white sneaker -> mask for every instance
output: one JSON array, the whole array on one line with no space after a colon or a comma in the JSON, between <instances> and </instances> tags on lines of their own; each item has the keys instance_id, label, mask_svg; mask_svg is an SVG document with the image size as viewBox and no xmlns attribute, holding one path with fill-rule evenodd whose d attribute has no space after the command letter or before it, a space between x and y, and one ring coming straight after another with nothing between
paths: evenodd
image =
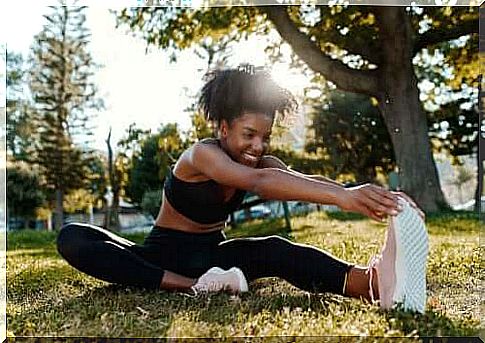
<instances>
[{"instance_id":1,"label":"white sneaker","mask_svg":"<svg viewBox=\"0 0 485 343\"><path fill-rule=\"evenodd\" d=\"M201 293L227 291L231 293L240 293L249 291L247 281L242 271L238 267L233 267L226 271L218 267L213 267L200 277L192 288L197 293Z\"/></svg>"},{"instance_id":2,"label":"white sneaker","mask_svg":"<svg viewBox=\"0 0 485 343\"><path fill-rule=\"evenodd\" d=\"M423 221L416 210L411 207L407 201L400 199L403 211L391 219L386 235L386 240L381 254L373 258L369 264L370 280L369 284L371 298L374 300L371 280L374 268L377 272L380 303L381 308L388 309L399 303L403 305L404 309L424 313L426 301L426 266L428 251L428 235Z\"/></svg>"}]
</instances>

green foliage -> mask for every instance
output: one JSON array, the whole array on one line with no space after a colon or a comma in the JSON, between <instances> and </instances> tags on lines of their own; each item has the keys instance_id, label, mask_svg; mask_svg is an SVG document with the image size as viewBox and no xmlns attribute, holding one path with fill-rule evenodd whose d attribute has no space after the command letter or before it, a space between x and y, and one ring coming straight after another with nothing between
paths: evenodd
<instances>
[{"instance_id":1,"label":"green foliage","mask_svg":"<svg viewBox=\"0 0 485 343\"><path fill-rule=\"evenodd\" d=\"M147 135L140 144L141 148L140 153L133 156L130 172L130 176L126 191L128 196L136 203L141 203L145 192L160 190L162 187L162 183L171 165L174 164L186 147L186 143L182 139L177 124L167 124L161 126L157 134Z\"/></svg>"},{"instance_id":2,"label":"green foliage","mask_svg":"<svg viewBox=\"0 0 485 343\"><path fill-rule=\"evenodd\" d=\"M354 175L355 181L375 182L378 170L389 172L395 168L395 160L391 140L380 113L367 96L357 94L335 91L330 94L328 99L323 106L319 104L313 105L311 130L315 133L307 140L306 151L328 155L331 163L326 162L330 177L335 178L340 174Z\"/></svg>"},{"instance_id":3,"label":"green foliage","mask_svg":"<svg viewBox=\"0 0 485 343\"><path fill-rule=\"evenodd\" d=\"M143 195L143 197L140 205L143 211L146 212L150 213L154 218L156 218L159 212L162 200L162 190L156 190L154 191L146 191Z\"/></svg>"},{"instance_id":4,"label":"green foliage","mask_svg":"<svg viewBox=\"0 0 485 343\"><path fill-rule=\"evenodd\" d=\"M95 197L88 191L84 189L77 189L70 192L66 194L63 200L63 206L64 210L68 213L72 213L81 212L87 213L90 205L95 205Z\"/></svg>"},{"instance_id":5,"label":"green foliage","mask_svg":"<svg viewBox=\"0 0 485 343\"><path fill-rule=\"evenodd\" d=\"M172 53L172 59L176 61L176 52L203 42L207 37L211 37L215 41L225 39L229 41L241 39L247 37L249 32L260 30L264 19L259 13L257 9L252 7L215 7L208 10L196 10L184 8L154 7L144 7L124 9L118 12L117 21L118 26L128 24L130 28L147 41L147 43L167 50Z\"/></svg>"},{"instance_id":6,"label":"green foliage","mask_svg":"<svg viewBox=\"0 0 485 343\"><path fill-rule=\"evenodd\" d=\"M106 172L106 164L105 157L101 154L95 153L91 153L86 160L87 164L87 173L85 177L85 182L87 189L92 196L94 201L93 206L96 206L96 202L102 201L103 197L106 192L107 183Z\"/></svg>"},{"instance_id":7,"label":"green foliage","mask_svg":"<svg viewBox=\"0 0 485 343\"><path fill-rule=\"evenodd\" d=\"M35 113L29 101L26 97L23 88L26 81L26 68L22 55L12 52L8 52L6 60L7 72L6 76L7 86L7 99L6 103L7 107L6 130L7 130L6 148L12 158L17 161L21 160L26 161L31 160L37 136L35 134L35 127L34 123Z\"/></svg>"},{"instance_id":8,"label":"green foliage","mask_svg":"<svg viewBox=\"0 0 485 343\"><path fill-rule=\"evenodd\" d=\"M478 115L478 102L475 102L470 108L469 103L470 99L463 98L455 102L451 102L443 105L436 111L429 114L430 135L437 143L435 147L437 151L446 151L454 158L453 162L459 165L459 156L470 155L474 153L478 153L478 141L479 137L478 132L479 128Z\"/></svg>"},{"instance_id":9,"label":"green foliage","mask_svg":"<svg viewBox=\"0 0 485 343\"><path fill-rule=\"evenodd\" d=\"M325 176L329 176L330 172L331 171L329 167L330 163L328 159L324 156L315 154L316 153L299 152L295 151L288 147L280 146L271 149L271 154L279 158L287 164L290 168L303 173L310 174L317 174Z\"/></svg>"},{"instance_id":10,"label":"green foliage","mask_svg":"<svg viewBox=\"0 0 485 343\"><path fill-rule=\"evenodd\" d=\"M23 217L25 218L34 217L36 209L43 205L45 198L42 187L39 173L34 169L22 162L15 163L9 163L7 166L7 175L6 186L8 191L6 195L7 205L7 210L10 217Z\"/></svg>"},{"instance_id":11,"label":"green foliage","mask_svg":"<svg viewBox=\"0 0 485 343\"><path fill-rule=\"evenodd\" d=\"M188 136L189 143L192 144L205 138L209 138L214 136L212 127L210 123L205 119L203 115L195 111L191 116L192 126Z\"/></svg>"}]
</instances>

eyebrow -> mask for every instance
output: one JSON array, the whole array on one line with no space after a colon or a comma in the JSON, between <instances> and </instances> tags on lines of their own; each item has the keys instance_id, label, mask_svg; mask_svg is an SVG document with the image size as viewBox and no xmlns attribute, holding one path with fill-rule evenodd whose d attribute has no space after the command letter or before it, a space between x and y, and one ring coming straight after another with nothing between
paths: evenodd
<instances>
[{"instance_id":1,"label":"eyebrow","mask_svg":"<svg viewBox=\"0 0 485 343\"><path fill-rule=\"evenodd\" d=\"M257 132L257 130L253 128L249 127L244 127L243 129L250 131L253 133Z\"/></svg>"}]
</instances>

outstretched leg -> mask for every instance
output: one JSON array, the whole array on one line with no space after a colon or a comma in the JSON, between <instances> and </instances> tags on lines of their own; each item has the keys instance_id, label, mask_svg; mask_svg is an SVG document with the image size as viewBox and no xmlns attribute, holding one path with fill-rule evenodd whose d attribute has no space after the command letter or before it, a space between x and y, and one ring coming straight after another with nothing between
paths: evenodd
<instances>
[{"instance_id":1,"label":"outstretched leg","mask_svg":"<svg viewBox=\"0 0 485 343\"><path fill-rule=\"evenodd\" d=\"M325 251L308 245L294 243L277 235L259 238L243 238L227 240L219 244L215 257L215 264L223 268L239 267L249 280L265 277L280 277L301 289L312 292L330 292L338 294L369 299L369 275L364 267L358 267L337 258Z\"/></svg>"},{"instance_id":2,"label":"outstretched leg","mask_svg":"<svg viewBox=\"0 0 485 343\"><path fill-rule=\"evenodd\" d=\"M107 282L151 288L160 288L161 282L164 275L164 270L140 257L135 251L143 247L137 245L133 242L118 236L104 229L92 225L77 223L72 223L64 226L59 233L57 240L57 248L59 253L75 268L89 275Z\"/></svg>"}]
</instances>

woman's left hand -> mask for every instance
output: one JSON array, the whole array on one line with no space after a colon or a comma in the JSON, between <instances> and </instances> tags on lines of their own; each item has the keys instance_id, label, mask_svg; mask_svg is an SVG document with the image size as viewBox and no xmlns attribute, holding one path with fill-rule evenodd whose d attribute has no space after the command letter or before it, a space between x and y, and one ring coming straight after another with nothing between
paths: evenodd
<instances>
[{"instance_id":1,"label":"woman's left hand","mask_svg":"<svg viewBox=\"0 0 485 343\"><path fill-rule=\"evenodd\" d=\"M424 222L425 219L425 214L408 195L403 192L399 191L392 191L392 193L403 198L416 210Z\"/></svg>"}]
</instances>

